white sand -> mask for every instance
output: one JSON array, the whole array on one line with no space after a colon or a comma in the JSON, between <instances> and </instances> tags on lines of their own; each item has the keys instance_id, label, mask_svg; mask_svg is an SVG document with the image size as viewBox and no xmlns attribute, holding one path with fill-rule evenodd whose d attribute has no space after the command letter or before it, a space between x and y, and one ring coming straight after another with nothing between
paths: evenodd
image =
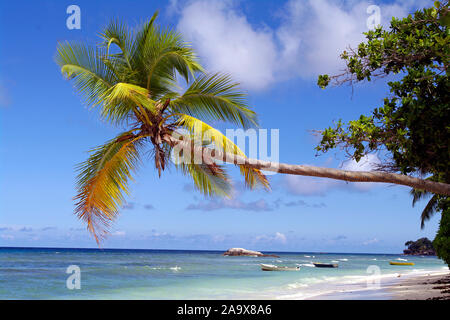
<instances>
[{"instance_id":1,"label":"white sand","mask_svg":"<svg viewBox=\"0 0 450 320\"><path fill-rule=\"evenodd\" d=\"M438 299L450 299L450 270L444 270L444 271L424 273L422 274L409 274L385 277L378 288L368 288L363 282L349 286L347 286L337 293L336 291L309 297L308 300L415 300Z\"/></svg>"},{"instance_id":2,"label":"white sand","mask_svg":"<svg viewBox=\"0 0 450 320\"><path fill-rule=\"evenodd\" d=\"M450 272L447 272L443 275L425 275L401 280L395 284L391 285L388 290L394 300L415 300L438 299L450 299Z\"/></svg>"}]
</instances>

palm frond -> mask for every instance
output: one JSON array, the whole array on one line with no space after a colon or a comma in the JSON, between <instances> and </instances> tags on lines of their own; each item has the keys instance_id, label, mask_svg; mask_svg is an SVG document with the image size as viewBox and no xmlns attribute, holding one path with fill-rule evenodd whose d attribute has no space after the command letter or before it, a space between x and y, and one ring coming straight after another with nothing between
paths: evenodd
<instances>
[{"instance_id":1,"label":"palm frond","mask_svg":"<svg viewBox=\"0 0 450 320\"><path fill-rule=\"evenodd\" d=\"M141 86L145 86L147 82L147 75L146 62L144 56L144 49L155 35L157 33L157 29L155 25L155 21L158 15L158 11L156 11L150 20L146 21L140 25L135 28L134 35L134 45L133 43L134 50L131 58L133 69L139 72L139 82L138 82Z\"/></svg>"},{"instance_id":2,"label":"palm frond","mask_svg":"<svg viewBox=\"0 0 450 320\"><path fill-rule=\"evenodd\" d=\"M228 75L218 73L210 75L202 75L195 80L181 97L172 101L170 105L173 112L187 114L199 118L212 121L227 121L240 126L246 129L257 125L256 113L247 106L245 101L246 95L238 89L239 84L232 81Z\"/></svg>"},{"instance_id":3,"label":"palm frond","mask_svg":"<svg viewBox=\"0 0 450 320\"><path fill-rule=\"evenodd\" d=\"M131 59L134 49L134 37L133 33L126 24L116 19L111 21L103 30L100 34L102 40L101 46L105 47L107 51L109 57L110 47L113 43L120 49L120 53L113 55L116 59L121 59L128 66L131 71L132 68L131 63Z\"/></svg>"},{"instance_id":4,"label":"palm frond","mask_svg":"<svg viewBox=\"0 0 450 320\"><path fill-rule=\"evenodd\" d=\"M188 82L191 77L193 77L195 72L204 71L199 63L196 55L190 46L182 40L180 35L174 31L166 30L164 31L156 30L156 32L150 33L147 37L142 56L147 74L147 83L146 87L150 91L152 98L157 99L166 93L167 89L176 85L176 71Z\"/></svg>"},{"instance_id":5,"label":"palm frond","mask_svg":"<svg viewBox=\"0 0 450 320\"><path fill-rule=\"evenodd\" d=\"M194 184L199 191L208 196L212 196L217 195L221 196L230 197L231 185L228 175L223 167L216 164L203 164L187 163L181 162L175 166L182 171L185 175L189 175L193 180Z\"/></svg>"},{"instance_id":6,"label":"palm frond","mask_svg":"<svg viewBox=\"0 0 450 320\"><path fill-rule=\"evenodd\" d=\"M421 229L423 229L426 221L430 219L432 215L437 212L438 208L439 200L439 196L430 192L420 189L414 189L414 188L410 190L410 194L413 198L412 203L413 208L417 202L423 199L431 197L427 204L423 210L421 216ZM425 180L435 181L436 182L440 180L440 176L436 174L426 178Z\"/></svg>"},{"instance_id":7,"label":"palm frond","mask_svg":"<svg viewBox=\"0 0 450 320\"><path fill-rule=\"evenodd\" d=\"M148 90L139 86L127 83L117 83L106 92L103 98L104 104L103 102L102 114L104 117L112 122L120 123L130 115L134 111L139 111L135 109L140 107L143 112L143 108L147 109L154 113L155 111L155 102L148 98Z\"/></svg>"},{"instance_id":8,"label":"palm frond","mask_svg":"<svg viewBox=\"0 0 450 320\"><path fill-rule=\"evenodd\" d=\"M423 229L425 224L425 221L429 220L437 211L438 207L438 201L439 197L438 195L434 195L427 204L425 208L423 210L421 216L421 229Z\"/></svg>"},{"instance_id":9,"label":"palm frond","mask_svg":"<svg viewBox=\"0 0 450 320\"><path fill-rule=\"evenodd\" d=\"M117 77L111 65L104 64L106 54L104 50L84 44L72 43L67 42L63 43L58 43L55 59L61 70L62 74L70 80L73 80L74 85L78 92L83 95L88 106L94 106L102 102L102 98L107 90L113 86L117 82Z\"/></svg>"},{"instance_id":10,"label":"palm frond","mask_svg":"<svg viewBox=\"0 0 450 320\"><path fill-rule=\"evenodd\" d=\"M418 189L411 189L410 192L410 194L413 198L412 203L413 208L417 202L432 195L430 192L424 190Z\"/></svg>"},{"instance_id":11,"label":"palm frond","mask_svg":"<svg viewBox=\"0 0 450 320\"><path fill-rule=\"evenodd\" d=\"M177 126L187 129L193 139L197 141L209 141L216 148L222 152L243 157L246 157L245 153L235 144L219 131L202 121L194 117L187 115L180 115L179 119L176 123ZM251 188L261 185L265 188L269 189L269 183L266 177L259 169L251 168L245 165L239 165L241 173L244 177L247 186Z\"/></svg>"},{"instance_id":12,"label":"palm frond","mask_svg":"<svg viewBox=\"0 0 450 320\"><path fill-rule=\"evenodd\" d=\"M115 219L122 204L124 199L124 194L129 194L128 185L132 172L136 170L140 160L140 150L142 136L135 137L131 131L122 134L105 144L92 150L89 158L77 167L79 173L77 178L78 182L77 185L78 193L75 198L77 202L75 211L78 217L87 223L88 229L93 235L98 243L105 235L110 225Z\"/></svg>"}]
</instances>

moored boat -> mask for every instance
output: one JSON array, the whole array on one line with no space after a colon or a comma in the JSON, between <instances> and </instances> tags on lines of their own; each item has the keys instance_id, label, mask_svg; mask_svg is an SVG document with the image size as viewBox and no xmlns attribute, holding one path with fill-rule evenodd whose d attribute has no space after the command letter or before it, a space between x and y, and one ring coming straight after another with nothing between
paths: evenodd
<instances>
[{"instance_id":1,"label":"moored boat","mask_svg":"<svg viewBox=\"0 0 450 320\"><path fill-rule=\"evenodd\" d=\"M300 270L300 267L295 267L279 266L268 264L261 264L261 267L262 271L296 271Z\"/></svg>"},{"instance_id":2,"label":"moored boat","mask_svg":"<svg viewBox=\"0 0 450 320\"><path fill-rule=\"evenodd\" d=\"M389 264L392 265L407 266L414 266L415 264L411 262L400 262L390 261Z\"/></svg>"},{"instance_id":3,"label":"moored boat","mask_svg":"<svg viewBox=\"0 0 450 320\"><path fill-rule=\"evenodd\" d=\"M334 264L322 263L313 263L315 267L324 268L338 268L338 264Z\"/></svg>"}]
</instances>

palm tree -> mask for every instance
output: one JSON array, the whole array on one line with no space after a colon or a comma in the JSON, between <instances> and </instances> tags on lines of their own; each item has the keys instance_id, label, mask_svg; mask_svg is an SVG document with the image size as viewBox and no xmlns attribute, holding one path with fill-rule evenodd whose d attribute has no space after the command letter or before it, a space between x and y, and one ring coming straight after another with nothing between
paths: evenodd
<instances>
[{"instance_id":1,"label":"palm tree","mask_svg":"<svg viewBox=\"0 0 450 320\"><path fill-rule=\"evenodd\" d=\"M421 228L423 229L425 225L425 221L429 220L438 210L438 204L439 196L435 194L434 194L428 202L421 214ZM423 190L417 189L413 189L409 192L413 197L413 207L415 206L416 202L423 198L432 196L432 193Z\"/></svg>"},{"instance_id":2,"label":"palm tree","mask_svg":"<svg viewBox=\"0 0 450 320\"><path fill-rule=\"evenodd\" d=\"M102 42L96 47L85 44L67 42L58 44L56 59L63 75L72 80L76 89L84 96L88 105L100 107L102 117L112 123L130 128L105 144L91 150L89 158L78 166L78 187L76 214L85 222L98 243L105 235L111 222L115 219L128 191L128 183L139 164L145 150L150 151L159 174L166 168L171 151L175 144L172 137L174 133L183 129L190 133L188 139L195 141L200 139L205 147L214 144L229 153L245 156L240 149L219 132L198 118L216 121L227 121L246 129L257 124L256 115L245 103L245 96L229 76L220 74L205 74L192 48L175 32L162 29L155 25L156 13L151 20L132 30L119 21L112 21L101 33ZM180 171L191 176L197 188L207 195L229 195L230 181L223 166L217 164L213 161L199 163L183 161L175 164ZM248 186L252 188L259 184L268 189L269 185L265 176L258 169L240 165L240 169ZM189 86L182 95L178 91L177 76L183 78Z\"/></svg>"},{"instance_id":3,"label":"palm tree","mask_svg":"<svg viewBox=\"0 0 450 320\"><path fill-rule=\"evenodd\" d=\"M55 60L66 78L73 81L74 86L83 96L87 105L100 108L100 115L107 121L128 129L104 144L92 150L87 160L78 166L76 215L84 221L98 243L106 234L111 223L117 216L128 190L128 182L141 162L144 151L150 152L160 176L169 163L168 159L175 148L183 147L175 157L183 161L175 161L175 167L185 174L191 176L197 188L205 194L227 196L230 190L230 181L223 165L218 165L217 160L238 165L247 185L251 188L259 185L269 189L269 184L261 169L289 174L323 177L348 181L395 183L429 191L450 195L450 185L387 172L356 172L309 166L284 164L246 158L244 153L231 141L207 123L213 121L228 122L246 129L257 125L256 114L246 105L245 94L239 90L239 84L232 81L230 77L221 73L206 74L191 47L174 31L163 29L155 24L156 12L152 19L133 29L118 21L113 21L100 33L101 41L97 46L71 42L59 43ZM187 84L187 88L182 94L177 79L182 78ZM201 163L194 161L198 155Z\"/></svg>"},{"instance_id":4,"label":"palm tree","mask_svg":"<svg viewBox=\"0 0 450 320\"><path fill-rule=\"evenodd\" d=\"M439 211L439 194L433 194L430 192L420 189L414 189L414 188L410 190L410 194L413 198L412 203L413 208L416 203L420 200L431 197L421 214L421 229L423 229L425 225L425 221L429 220L435 213ZM432 176L427 178L426 180L434 181L438 181L436 174Z\"/></svg>"}]
</instances>

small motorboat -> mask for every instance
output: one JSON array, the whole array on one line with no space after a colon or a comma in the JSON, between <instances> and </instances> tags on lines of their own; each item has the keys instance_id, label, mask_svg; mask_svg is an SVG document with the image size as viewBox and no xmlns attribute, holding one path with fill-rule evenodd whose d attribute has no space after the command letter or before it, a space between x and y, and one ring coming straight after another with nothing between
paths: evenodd
<instances>
[{"instance_id":1,"label":"small motorboat","mask_svg":"<svg viewBox=\"0 0 450 320\"><path fill-rule=\"evenodd\" d=\"M390 261L389 264L391 265L406 266L414 266L415 264L411 262L400 262Z\"/></svg>"},{"instance_id":2,"label":"small motorboat","mask_svg":"<svg viewBox=\"0 0 450 320\"><path fill-rule=\"evenodd\" d=\"M338 268L338 264L334 264L320 263L313 263L315 267L322 268Z\"/></svg>"},{"instance_id":3,"label":"small motorboat","mask_svg":"<svg viewBox=\"0 0 450 320\"><path fill-rule=\"evenodd\" d=\"M267 264L261 264L261 267L262 271L296 271L300 270L300 267L295 267L279 266Z\"/></svg>"}]
</instances>

